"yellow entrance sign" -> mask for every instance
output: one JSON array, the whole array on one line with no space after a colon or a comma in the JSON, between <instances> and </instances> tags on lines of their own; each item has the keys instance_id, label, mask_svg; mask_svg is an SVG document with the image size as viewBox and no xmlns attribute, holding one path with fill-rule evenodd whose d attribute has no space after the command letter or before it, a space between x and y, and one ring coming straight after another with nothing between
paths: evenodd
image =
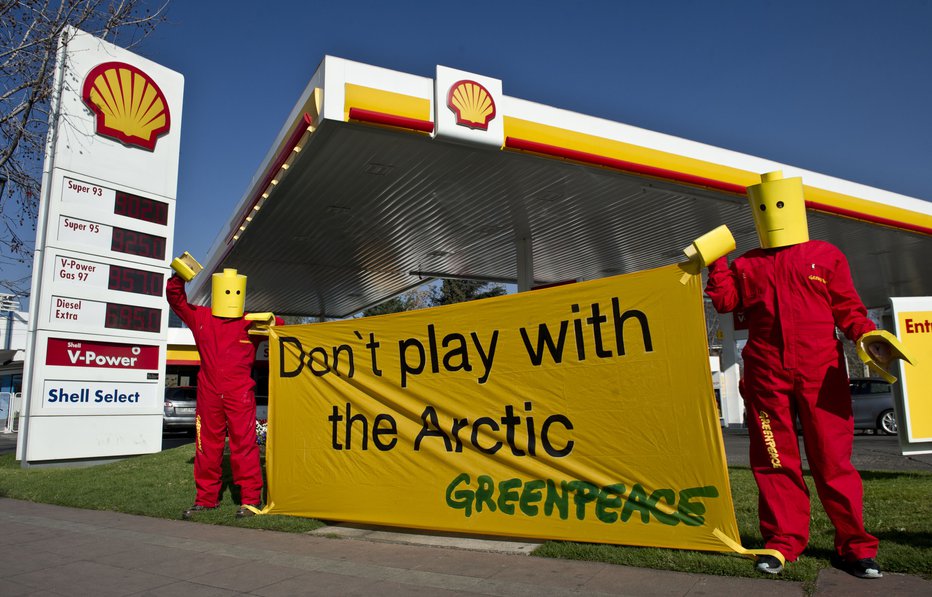
<instances>
[{"instance_id":1,"label":"yellow entrance sign","mask_svg":"<svg viewBox=\"0 0 932 597\"><path fill-rule=\"evenodd\" d=\"M722 551L740 550L721 433L711 381L700 279L672 266L638 273L420 311L308 325L270 328L270 399L267 458L269 512L341 521L512 536Z\"/></svg>"},{"instance_id":2,"label":"yellow entrance sign","mask_svg":"<svg viewBox=\"0 0 932 597\"><path fill-rule=\"evenodd\" d=\"M923 454L932 453L932 372L932 297L893 297L891 301L896 334L911 357L912 363L900 361L899 383L893 387L897 396L896 408L899 425L899 440L903 454Z\"/></svg>"}]
</instances>

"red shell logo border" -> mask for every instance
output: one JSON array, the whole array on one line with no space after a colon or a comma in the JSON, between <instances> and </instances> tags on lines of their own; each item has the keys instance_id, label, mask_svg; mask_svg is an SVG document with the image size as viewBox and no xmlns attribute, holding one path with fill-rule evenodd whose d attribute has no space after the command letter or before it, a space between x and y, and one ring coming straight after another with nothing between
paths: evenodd
<instances>
[{"instance_id":1,"label":"red shell logo border","mask_svg":"<svg viewBox=\"0 0 932 597\"><path fill-rule=\"evenodd\" d=\"M497 107L493 95L485 86L475 81L467 79L462 79L450 86L447 94L446 103L447 107L454 113L457 125L480 130L488 130L488 124L497 116ZM486 116L484 123L479 123L469 120L463 118L459 109L453 103L453 97L456 90L463 86L469 84L475 85L485 92L488 96L492 106L492 112Z\"/></svg>"},{"instance_id":2,"label":"red shell logo border","mask_svg":"<svg viewBox=\"0 0 932 597\"><path fill-rule=\"evenodd\" d=\"M85 78L82 91L82 98L85 104L96 116L96 134L114 139L126 145L139 147L153 152L158 138L167 133L171 126L171 116L168 101L161 89L152 77L137 67L128 63L112 61L96 65ZM148 138L144 138L130 134L106 125L103 111L91 100L90 95L96 78L103 72L112 68L126 69L135 75L140 75L150 83L157 93L157 97L161 99L165 106L165 124L153 130Z\"/></svg>"}]
</instances>

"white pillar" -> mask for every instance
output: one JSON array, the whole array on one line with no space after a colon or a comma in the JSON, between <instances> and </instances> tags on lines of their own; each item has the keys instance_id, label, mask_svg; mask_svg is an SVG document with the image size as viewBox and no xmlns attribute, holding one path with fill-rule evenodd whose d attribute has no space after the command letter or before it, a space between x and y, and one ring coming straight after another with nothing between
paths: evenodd
<instances>
[{"instance_id":1,"label":"white pillar","mask_svg":"<svg viewBox=\"0 0 932 597\"><path fill-rule=\"evenodd\" d=\"M523 292L532 289L534 285L532 240L528 237L515 239L516 253L517 285L518 292Z\"/></svg>"},{"instance_id":2,"label":"white pillar","mask_svg":"<svg viewBox=\"0 0 932 597\"><path fill-rule=\"evenodd\" d=\"M732 314L727 313L719 315L719 328L723 333L721 358L722 380L721 386L722 414L726 427L740 427L744 425L744 405L739 389L740 372L737 360L737 342L747 338L747 331L735 331Z\"/></svg>"}]
</instances>

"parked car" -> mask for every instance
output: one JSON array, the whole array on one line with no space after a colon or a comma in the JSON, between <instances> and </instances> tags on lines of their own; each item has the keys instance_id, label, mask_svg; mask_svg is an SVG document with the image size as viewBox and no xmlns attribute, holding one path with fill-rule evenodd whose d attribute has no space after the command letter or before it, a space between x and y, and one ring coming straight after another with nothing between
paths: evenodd
<instances>
[{"instance_id":1,"label":"parked car","mask_svg":"<svg viewBox=\"0 0 932 597\"><path fill-rule=\"evenodd\" d=\"M868 378L850 378L850 389L854 419L854 429L871 430L887 435L894 435L898 433L897 423L894 411L894 400L891 385L882 379ZM796 423L797 430L801 431L802 427L798 417ZM747 416L745 412L745 426Z\"/></svg>"},{"instance_id":2,"label":"parked car","mask_svg":"<svg viewBox=\"0 0 932 597\"><path fill-rule=\"evenodd\" d=\"M890 384L882 379L864 378L851 378L850 385L853 404L855 429L871 429L887 435L897 435L897 423L894 412L894 400Z\"/></svg>"},{"instance_id":3,"label":"parked car","mask_svg":"<svg viewBox=\"0 0 932 597\"><path fill-rule=\"evenodd\" d=\"M163 422L163 431L182 431L194 433L195 429L195 414L197 390L196 386L178 386L174 387L165 387Z\"/></svg>"}]
</instances>

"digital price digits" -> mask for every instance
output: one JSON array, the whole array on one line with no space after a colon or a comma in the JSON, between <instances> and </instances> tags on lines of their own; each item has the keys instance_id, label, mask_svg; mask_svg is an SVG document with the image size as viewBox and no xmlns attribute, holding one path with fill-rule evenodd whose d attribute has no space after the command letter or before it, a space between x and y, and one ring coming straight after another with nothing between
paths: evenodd
<instances>
[{"instance_id":1,"label":"digital price digits","mask_svg":"<svg viewBox=\"0 0 932 597\"><path fill-rule=\"evenodd\" d=\"M162 310L146 307L113 303L108 302L106 305L105 328L118 329L158 333L161 329L161 320Z\"/></svg>"},{"instance_id":2,"label":"digital price digits","mask_svg":"<svg viewBox=\"0 0 932 597\"><path fill-rule=\"evenodd\" d=\"M158 201L134 195L120 191L116 191L114 211L114 214L132 218L148 222L165 225L168 221L168 204Z\"/></svg>"},{"instance_id":3,"label":"digital price digits","mask_svg":"<svg viewBox=\"0 0 932 597\"><path fill-rule=\"evenodd\" d=\"M112 251L160 260L165 259L166 243L166 238L117 227L113 227L111 245Z\"/></svg>"},{"instance_id":4,"label":"digital price digits","mask_svg":"<svg viewBox=\"0 0 932 597\"><path fill-rule=\"evenodd\" d=\"M155 296L162 296L164 284L164 274L115 265L110 265L108 285L108 289Z\"/></svg>"}]
</instances>

